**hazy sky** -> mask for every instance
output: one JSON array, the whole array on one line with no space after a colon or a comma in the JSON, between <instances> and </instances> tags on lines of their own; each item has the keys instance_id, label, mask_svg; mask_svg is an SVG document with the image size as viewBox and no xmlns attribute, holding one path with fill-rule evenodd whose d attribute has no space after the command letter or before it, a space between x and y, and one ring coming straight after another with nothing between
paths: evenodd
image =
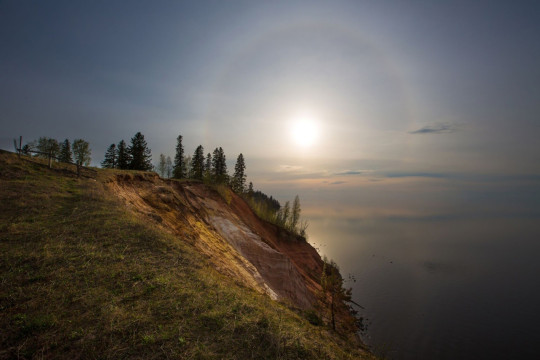
<instances>
[{"instance_id":1,"label":"hazy sky","mask_svg":"<svg viewBox=\"0 0 540 360\"><path fill-rule=\"evenodd\" d=\"M332 214L388 214L392 216L447 216L463 205L463 199L488 198L484 211L514 203L519 204L519 213L538 214L540 199L540 5L534 1L100 1L49 1L1 1L0 11L0 147L12 149L12 138L22 135L27 141L43 135L60 139L82 137L91 143L94 164L99 164L108 145L143 132L156 162L160 153L174 156L175 137L182 133L188 155L201 143L207 152L221 145L232 162L241 151L246 158L249 181L282 200L298 193L313 214L331 208ZM301 147L291 134L291 129L301 116L311 119L317 135L311 146ZM426 198L438 200L437 210L431 208ZM511 199L497 195L505 188Z\"/></svg>"}]
</instances>

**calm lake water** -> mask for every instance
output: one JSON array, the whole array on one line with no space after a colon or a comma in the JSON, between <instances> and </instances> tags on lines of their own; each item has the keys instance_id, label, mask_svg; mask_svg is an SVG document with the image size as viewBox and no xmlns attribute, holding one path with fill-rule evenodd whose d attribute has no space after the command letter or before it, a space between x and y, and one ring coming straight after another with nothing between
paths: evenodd
<instances>
[{"instance_id":1,"label":"calm lake water","mask_svg":"<svg viewBox=\"0 0 540 360\"><path fill-rule=\"evenodd\" d=\"M351 273L357 280L346 285L353 287L354 300L366 308L360 313L367 318L368 328L363 340L377 353L392 359L487 359L540 358L540 218L512 218L416 220L392 219L372 220L311 217L309 230L310 242L324 254L338 263L345 278Z\"/></svg>"}]
</instances>

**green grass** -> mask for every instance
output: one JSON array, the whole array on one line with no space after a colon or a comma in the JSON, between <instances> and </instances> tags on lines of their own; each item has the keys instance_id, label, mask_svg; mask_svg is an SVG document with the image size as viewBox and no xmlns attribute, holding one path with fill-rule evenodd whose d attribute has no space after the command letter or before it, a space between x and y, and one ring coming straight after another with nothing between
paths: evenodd
<instances>
[{"instance_id":1,"label":"green grass","mask_svg":"<svg viewBox=\"0 0 540 360\"><path fill-rule=\"evenodd\" d=\"M326 327L313 325L300 314L217 273L202 256L183 238L170 235L153 227L142 218L129 212L107 189L102 179L110 178L111 172L98 170L97 179L83 177L78 179L71 170L59 168L50 170L42 164L19 159L11 154L0 153L0 359L60 358L107 359L129 358L218 359L338 359L369 357L351 341L330 332Z\"/></svg>"}]
</instances>

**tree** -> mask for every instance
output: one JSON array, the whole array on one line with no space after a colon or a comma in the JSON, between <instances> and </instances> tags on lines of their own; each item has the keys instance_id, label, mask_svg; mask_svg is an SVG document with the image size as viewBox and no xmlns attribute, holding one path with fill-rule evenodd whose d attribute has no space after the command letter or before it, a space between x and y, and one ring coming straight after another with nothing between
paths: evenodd
<instances>
[{"instance_id":1,"label":"tree","mask_svg":"<svg viewBox=\"0 0 540 360\"><path fill-rule=\"evenodd\" d=\"M102 168L117 168L119 164L118 165L119 152L114 143L110 145L105 154L104 159L101 163Z\"/></svg>"},{"instance_id":2,"label":"tree","mask_svg":"<svg viewBox=\"0 0 540 360\"><path fill-rule=\"evenodd\" d=\"M242 153L240 153L236 161L235 170L232 181L232 187L235 192L240 193L245 193L245 185L247 177L245 173L245 163L244 158Z\"/></svg>"},{"instance_id":3,"label":"tree","mask_svg":"<svg viewBox=\"0 0 540 360\"><path fill-rule=\"evenodd\" d=\"M205 159L204 154L204 149L202 145L199 145L196 149L192 158L191 163L190 174L190 178L203 181L204 169L204 163Z\"/></svg>"},{"instance_id":4,"label":"tree","mask_svg":"<svg viewBox=\"0 0 540 360\"><path fill-rule=\"evenodd\" d=\"M182 163L182 173L184 174L184 178L188 177L189 169L189 167L191 163L191 159L192 159L190 155L186 155L188 156L184 156L184 159Z\"/></svg>"},{"instance_id":5,"label":"tree","mask_svg":"<svg viewBox=\"0 0 540 360\"><path fill-rule=\"evenodd\" d=\"M352 302L352 289L347 289L343 288L343 279L339 272L339 268L333 260L329 261L325 256L324 260L323 269L321 276L322 302L326 305L327 309L330 313L330 318L332 329L336 331L336 323L335 319L336 307L344 302Z\"/></svg>"},{"instance_id":6,"label":"tree","mask_svg":"<svg viewBox=\"0 0 540 360\"><path fill-rule=\"evenodd\" d=\"M212 157L211 153L208 153L206 157L205 163L205 167L204 176L205 181L210 181L212 174Z\"/></svg>"},{"instance_id":7,"label":"tree","mask_svg":"<svg viewBox=\"0 0 540 360\"><path fill-rule=\"evenodd\" d=\"M300 218L300 214L301 210L299 197L300 196L296 195L293 202L292 210L291 214L290 223L291 231L296 232L297 230L297 226L299 222Z\"/></svg>"},{"instance_id":8,"label":"tree","mask_svg":"<svg viewBox=\"0 0 540 360\"><path fill-rule=\"evenodd\" d=\"M128 153L130 154L131 160L129 164L129 168L133 170L138 170L149 171L153 169L153 166L151 162L151 151L148 147L143 134L141 132L137 132L131 140L131 144L128 148Z\"/></svg>"},{"instance_id":9,"label":"tree","mask_svg":"<svg viewBox=\"0 0 540 360\"><path fill-rule=\"evenodd\" d=\"M167 156L166 161L166 176L167 178L171 178L173 170L173 167L172 162L170 156Z\"/></svg>"},{"instance_id":10,"label":"tree","mask_svg":"<svg viewBox=\"0 0 540 360\"><path fill-rule=\"evenodd\" d=\"M121 140L118 145L117 148L118 152L117 163L117 168L125 170L125 169L129 169L129 165L131 161L131 158L126 144L124 140Z\"/></svg>"},{"instance_id":11,"label":"tree","mask_svg":"<svg viewBox=\"0 0 540 360\"><path fill-rule=\"evenodd\" d=\"M224 183L228 182L228 176L227 171L226 158L223 149L220 147L214 150L212 158L212 175L214 182L219 183Z\"/></svg>"},{"instance_id":12,"label":"tree","mask_svg":"<svg viewBox=\"0 0 540 360\"><path fill-rule=\"evenodd\" d=\"M157 167L158 172L162 178L166 176L166 166L167 166L166 162L166 158L164 154L160 154L160 158L159 163Z\"/></svg>"},{"instance_id":13,"label":"tree","mask_svg":"<svg viewBox=\"0 0 540 360\"><path fill-rule=\"evenodd\" d=\"M75 139L73 143L73 152L76 164L80 166L89 166L91 159L91 150L87 141L80 139Z\"/></svg>"},{"instance_id":14,"label":"tree","mask_svg":"<svg viewBox=\"0 0 540 360\"><path fill-rule=\"evenodd\" d=\"M277 215L277 223L286 228L288 227L289 220L290 214L290 202L286 201L284 206L279 211Z\"/></svg>"},{"instance_id":15,"label":"tree","mask_svg":"<svg viewBox=\"0 0 540 360\"><path fill-rule=\"evenodd\" d=\"M253 187L253 183L251 182L249 182L248 190L248 194L251 196L253 195L254 191Z\"/></svg>"},{"instance_id":16,"label":"tree","mask_svg":"<svg viewBox=\"0 0 540 360\"><path fill-rule=\"evenodd\" d=\"M73 161L71 146L71 145L68 139L65 139L63 143L61 144L60 148L59 161L67 163L72 163Z\"/></svg>"},{"instance_id":17,"label":"tree","mask_svg":"<svg viewBox=\"0 0 540 360\"><path fill-rule=\"evenodd\" d=\"M185 171L186 167L184 161L184 151L182 143L182 136L178 134L177 141L176 152L174 161L173 174L173 178L178 179L184 178L186 177L186 173Z\"/></svg>"},{"instance_id":18,"label":"tree","mask_svg":"<svg viewBox=\"0 0 540 360\"><path fill-rule=\"evenodd\" d=\"M39 157L46 158L50 156L54 158L58 157L60 149L60 147L57 140L55 139L50 138L46 137L39 137L37 145L37 149L41 154L36 155Z\"/></svg>"}]
</instances>

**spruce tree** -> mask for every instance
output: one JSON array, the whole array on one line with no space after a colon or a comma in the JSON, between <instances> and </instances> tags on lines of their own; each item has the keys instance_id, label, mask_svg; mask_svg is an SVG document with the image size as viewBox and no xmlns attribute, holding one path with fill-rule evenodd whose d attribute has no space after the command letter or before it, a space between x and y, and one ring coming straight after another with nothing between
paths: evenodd
<instances>
[{"instance_id":1,"label":"spruce tree","mask_svg":"<svg viewBox=\"0 0 540 360\"><path fill-rule=\"evenodd\" d=\"M148 146L144 138L144 136L141 132L137 132L131 140L131 144L128 148L128 152L131 156L131 160L129 164L129 168L133 170L138 170L149 171L153 169L153 166L151 162L151 151Z\"/></svg>"},{"instance_id":2,"label":"spruce tree","mask_svg":"<svg viewBox=\"0 0 540 360\"><path fill-rule=\"evenodd\" d=\"M248 194L251 196L253 195L254 191L253 187L253 183L251 182L249 182L248 190Z\"/></svg>"},{"instance_id":3,"label":"spruce tree","mask_svg":"<svg viewBox=\"0 0 540 360\"><path fill-rule=\"evenodd\" d=\"M204 176L205 180L209 181L211 179L212 169L212 157L211 153L208 153L206 157L205 166L205 171Z\"/></svg>"},{"instance_id":4,"label":"spruce tree","mask_svg":"<svg viewBox=\"0 0 540 360\"><path fill-rule=\"evenodd\" d=\"M118 148L117 168L125 170L125 169L129 169L129 165L131 161L131 158L126 144L124 140L121 140L118 145L117 150Z\"/></svg>"},{"instance_id":5,"label":"spruce tree","mask_svg":"<svg viewBox=\"0 0 540 360\"><path fill-rule=\"evenodd\" d=\"M240 153L236 161L235 170L232 181L232 187L235 192L240 193L244 193L245 191L246 176L245 171L245 163L244 158L242 153Z\"/></svg>"},{"instance_id":6,"label":"spruce tree","mask_svg":"<svg viewBox=\"0 0 540 360\"><path fill-rule=\"evenodd\" d=\"M226 158L223 149L221 147L214 149L212 160L213 180L217 183L227 183L228 179L227 169L226 162Z\"/></svg>"},{"instance_id":7,"label":"spruce tree","mask_svg":"<svg viewBox=\"0 0 540 360\"><path fill-rule=\"evenodd\" d=\"M190 178L203 181L204 169L204 163L205 159L204 154L204 149L202 145L199 145L196 149L192 158L191 163L190 174Z\"/></svg>"},{"instance_id":8,"label":"spruce tree","mask_svg":"<svg viewBox=\"0 0 540 360\"><path fill-rule=\"evenodd\" d=\"M118 149L117 149L115 144L114 143L110 145L105 154L104 159L101 163L102 168L117 168L118 166Z\"/></svg>"},{"instance_id":9,"label":"spruce tree","mask_svg":"<svg viewBox=\"0 0 540 360\"><path fill-rule=\"evenodd\" d=\"M68 139L65 139L63 143L61 144L60 148L59 161L67 163L72 163L73 161L71 146L71 145Z\"/></svg>"},{"instance_id":10,"label":"spruce tree","mask_svg":"<svg viewBox=\"0 0 540 360\"><path fill-rule=\"evenodd\" d=\"M185 168L186 168L184 161L184 151L182 143L182 137L180 134L177 138L176 154L175 155L173 171L173 178L178 179L185 178L186 176Z\"/></svg>"}]
</instances>

